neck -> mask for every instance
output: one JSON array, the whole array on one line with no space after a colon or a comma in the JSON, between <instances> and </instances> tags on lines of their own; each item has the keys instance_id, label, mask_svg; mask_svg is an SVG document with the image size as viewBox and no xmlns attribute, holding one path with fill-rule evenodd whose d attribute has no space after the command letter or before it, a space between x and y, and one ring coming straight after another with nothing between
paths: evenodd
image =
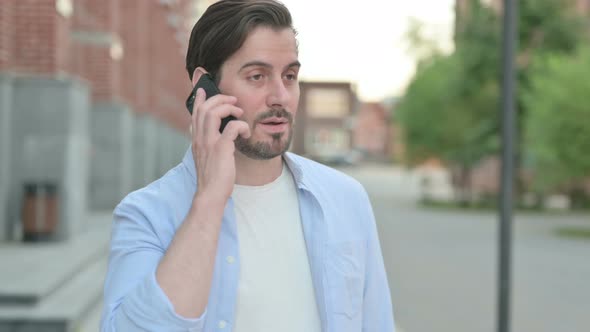
<instances>
[{"instance_id":1,"label":"neck","mask_svg":"<svg viewBox=\"0 0 590 332\"><path fill-rule=\"evenodd\" d=\"M259 186L267 184L278 178L281 174L283 165L282 156L278 156L272 159L266 160L256 160L247 157L238 151L235 152L236 172L236 184L251 186Z\"/></svg>"}]
</instances>

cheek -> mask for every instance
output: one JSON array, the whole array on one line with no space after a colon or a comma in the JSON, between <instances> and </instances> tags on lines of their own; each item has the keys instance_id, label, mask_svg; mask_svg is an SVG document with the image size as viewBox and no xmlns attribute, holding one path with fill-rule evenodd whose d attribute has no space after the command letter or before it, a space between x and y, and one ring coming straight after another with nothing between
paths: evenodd
<instances>
[{"instance_id":1,"label":"cheek","mask_svg":"<svg viewBox=\"0 0 590 332\"><path fill-rule=\"evenodd\" d=\"M243 115L241 116L241 120L246 121L251 127L253 123L253 122L260 107L257 107L252 101L250 97L246 97L236 96L238 100L236 104L236 106L242 109L243 111Z\"/></svg>"},{"instance_id":2,"label":"cheek","mask_svg":"<svg viewBox=\"0 0 590 332\"><path fill-rule=\"evenodd\" d=\"M298 107L300 94L300 90L299 85L298 85L294 87L294 88L291 95L290 105L292 109L292 112L294 113L296 112Z\"/></svg>"},{"instance_id":3,"label":"cheek","mask_svg":"<svg viewBox=\"0 0 590 332\"><path fill-rule=\"evenodd\" d=\"M234 95L237 99L236 106L241 108L244 112L244 117L253 118L257 112L264 111L266 108L265 99L259 96L254 93L239 93Z\"/></svg>"}]
</instances>

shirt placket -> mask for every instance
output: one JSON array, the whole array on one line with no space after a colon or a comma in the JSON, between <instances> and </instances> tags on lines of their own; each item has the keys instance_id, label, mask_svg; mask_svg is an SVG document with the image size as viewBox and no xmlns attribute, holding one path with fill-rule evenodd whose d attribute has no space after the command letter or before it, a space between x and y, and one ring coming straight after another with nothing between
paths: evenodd
<instances>
[{"instance_id":1,"label":"shirt placket","mask_svg":"<svg viewBox=\"0 0 590 332\"><path fill-rule=\"evenodd\" d=\"M329 332L329 318L327 314L327 297L324 270L324 257L325 253L322 241L326 233L326 226L322 208L315 196L310 191L300 188L298 193L302 226L306 245L307 253L311 271L316 300L323 332Z\"/></svg>"},{"instance_id":2,"label":"shirt placket","mask_svg":"<svg viewBox=\"0 0 590 332\"><path fill-rule=\"evenodd\" d=\"M217 294L219 301L215 313L209 322L207 331L230 331L233 329L238 288L240 260L236 220L235 216L233 199L230 198L225 208L223 221L219 239L217 260L216 265L219 270L218 276L220 280L218 287L213 294Z\"/></svg>"}]
</instances>

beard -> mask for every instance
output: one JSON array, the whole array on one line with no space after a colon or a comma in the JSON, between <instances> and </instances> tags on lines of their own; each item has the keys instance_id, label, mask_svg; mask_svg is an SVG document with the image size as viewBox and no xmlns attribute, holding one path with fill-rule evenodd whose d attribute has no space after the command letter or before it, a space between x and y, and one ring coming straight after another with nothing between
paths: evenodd
<instances>
[{"instance_id":1,"label":"beard","mask_svg":"<svg viewBox=\"0 0 590 332\"><path fill-rule=\"evenodd\" d=\"M253 125L252 131L253 133L258 123L268 118L275 117L288 119L289 128L287 132L277 133L270 135L272 141L258 141L254 140L253 135L250 138L246 139L240 136L235 140L236 149L249 158L259 160L268 160L284 154L288 150L292 140L293 132L293 118L291 114L282 108L279 109L272 109L257 116Z\"/></svg>"}]
</instances>

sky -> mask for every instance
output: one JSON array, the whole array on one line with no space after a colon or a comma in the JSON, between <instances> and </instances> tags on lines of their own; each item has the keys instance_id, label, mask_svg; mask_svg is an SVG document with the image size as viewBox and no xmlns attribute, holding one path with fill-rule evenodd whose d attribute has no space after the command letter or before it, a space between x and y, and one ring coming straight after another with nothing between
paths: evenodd
<instances>
[{"instance_id":1,"label":"sky","mask_svg":"<svg viewBox=\"0 0 590 332\"><path fill-rule=\"evenodd\" d=\"M454 17L454 0L323 0L281 0L291 11L294 25L298 32L299 48L299 59L302 64L300 81L349 81L355 84L358 97L364 101L379 101L385 98L398 96L402 94L415 70L415 62L405 39L409 19L415 18L424 23L424 27L428 36L437 40L442 49L448 51L452 50L452 36Z\"/></svg>"}]
</instances>

